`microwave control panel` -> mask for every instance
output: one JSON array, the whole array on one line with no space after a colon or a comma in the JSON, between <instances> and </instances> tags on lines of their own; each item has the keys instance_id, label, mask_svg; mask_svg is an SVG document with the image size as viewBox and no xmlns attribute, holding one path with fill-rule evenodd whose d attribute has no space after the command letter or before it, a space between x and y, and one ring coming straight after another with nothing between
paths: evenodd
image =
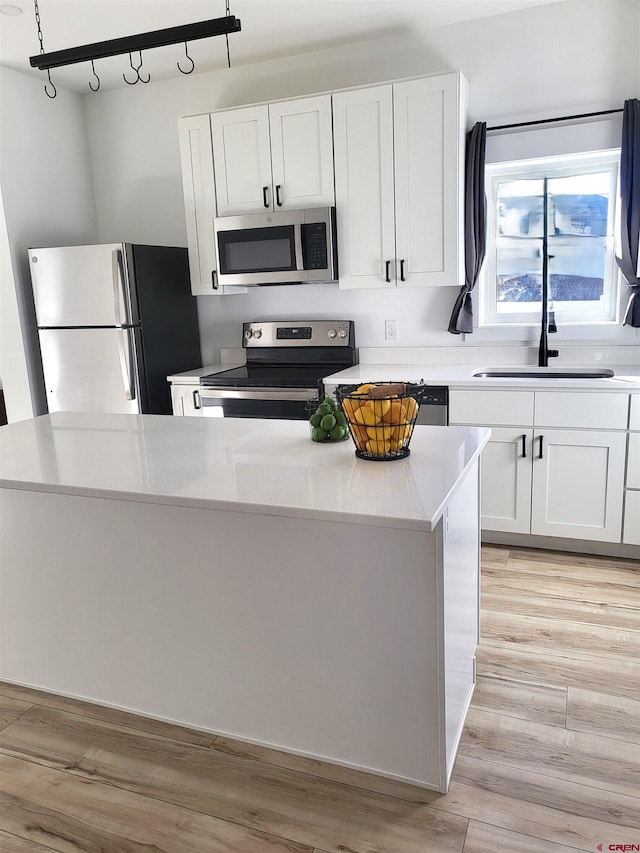
<instances>
[{"instance_id":1,"label":"microwave control panel","mask_svg":"<svg viewBox=\"0 0 640 853\"><path fill-rule=\"evenodd\" d=\"M301 229L301 235L303 259L304 270L327 269L328 265L327 248L327 230L326 223L322 222L310 223L302 224Z\"/></svg>"}]
</instances>

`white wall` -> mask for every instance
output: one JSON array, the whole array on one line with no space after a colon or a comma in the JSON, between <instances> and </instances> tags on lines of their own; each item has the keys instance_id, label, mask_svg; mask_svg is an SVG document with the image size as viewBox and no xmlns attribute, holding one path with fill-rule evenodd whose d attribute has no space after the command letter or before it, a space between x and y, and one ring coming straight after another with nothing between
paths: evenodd
<instances>
[{"instance_id":1,"label":"white wall","mask_svg":"<svg viewBox=\"0 0 640 853\"><path fill-rule=\"evenodd\" d=\"M20 359L14 350L12 361L2 360L2 382L7 399L9 420L30 416L23 398L24 370L31 377L31 409L36 415L44 410L45 402L41 378L27 254L27 248L95 242L98 231L82 96L58 88L57 98L51 99L44 94L42 82L35 78L0 67L0 182L10 258L8 265L4 248L3 270L10 271L13 281L9 281L9 272L3 276L2 288L15 286L15 297L6 292L2 304L11 306L14 300L21 319L24 353ZM13 409L12 400L22 401Z\"/></svg>"}]
</instances>

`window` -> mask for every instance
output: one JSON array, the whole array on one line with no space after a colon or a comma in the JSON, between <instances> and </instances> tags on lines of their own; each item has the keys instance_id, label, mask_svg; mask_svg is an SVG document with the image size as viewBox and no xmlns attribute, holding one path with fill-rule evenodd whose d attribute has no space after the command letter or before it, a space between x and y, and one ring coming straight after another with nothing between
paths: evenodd
<instances>
[{"instance_id":1,"label":"window","mask_svg":"<svg viewBox=\"0 0 640 853\"><path fill-rule=\"evenodd\" d=\"M619 155L618 150L490 165L486 169L487 215L487 250L480 287L481 295L480 325L516 325L539 323L541 310L544 248L546 242L549 307L559 324L588 324L616 322L618 313L619 275L614 256L614 231ZM547 212L545 233L544 208Z\"/></svg>"}]
</instances>

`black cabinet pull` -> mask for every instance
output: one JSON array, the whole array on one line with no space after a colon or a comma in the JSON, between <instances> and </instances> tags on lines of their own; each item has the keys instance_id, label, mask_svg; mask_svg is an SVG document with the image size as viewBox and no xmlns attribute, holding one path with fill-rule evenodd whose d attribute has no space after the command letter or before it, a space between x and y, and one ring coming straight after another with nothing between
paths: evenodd
<instances>
[{"instance_id":1,"label":"black cabinet pull","mask_svg":"<svg viewBox=\"0 0 640 853\"><path fill-rule=\"evenodd\" d=\"M522 446L522 458L526 458L527 457L526 450L526 434L522 434L521 438Z\"/></svg>"},{"instance_id":2,"label":"black cabinet pull","mask_svg":"<svg viewBox=\"0 0 640 853\"><path fill-rule=\"evenodd\" d=\"M216 272L215 270L212 270L211 276L212 280L212 288L215 290L219 289L218 288L218 284Z\"/></svg>"},{"instance_id":3,"label":"black cabinet pull","mask_svg":"<svg viewBox=\"0 0 640 853\"><path fill-rule=\"evenodd\" d=\"M201 408L199 394L199 392L196 388L192 393L194 409L198 410Z\"/></svg>"},{"instance_id":4,"label":"black cabinet pull","mask_svg":"<svg viewBox=\"0 0 640 853\"><path fill-rule=\"evenodd\" d=\"M403 282L406 280L404 274L404 266L405 260L401 258L400 263L400 278Z\"/></svg>"},{"instance_id":5,"label":"black cabinet pull","mask_svg":"<svg viewBox=\"0 0 640 853\"><path fill-rule=\"evenodd\" d=\"M391 281L390 276L390 260L385 261L386 267L386 272L385 276L388 283Z\"/></svg>"},{"instance_id":6,"label":"black cabinet pull","mask_svg":"<svg viewBox=\"0 0 640 853\"><path fill-rule=\"evenodd\" d=\"M269 206L267 195L268 191L268 186L264 186L263 189L263 204L265 208L268 208Z\"/></svg>"},{"instance_id":7,"label":"black cabinet pull","mask_svg":"<svg viewBox=\"0 0 640 853\"><path fill-rule=\"evenodd\" d=\"M275 189L276 191L276 202L277 206L282 206L282 202L280 198L280 195L281 185L276 185Z\"/></svg>"},{"instance_id":8,"label":"black cabinet pull","mask_svg":"<svg viewBox=\"0 0 640 853\"><path fill-rule=\"evenodd\" d=\"M538 459L543 459L543 437L541 434L538 438L539 444L539 448Z\"/></svg>"}]
</instances>

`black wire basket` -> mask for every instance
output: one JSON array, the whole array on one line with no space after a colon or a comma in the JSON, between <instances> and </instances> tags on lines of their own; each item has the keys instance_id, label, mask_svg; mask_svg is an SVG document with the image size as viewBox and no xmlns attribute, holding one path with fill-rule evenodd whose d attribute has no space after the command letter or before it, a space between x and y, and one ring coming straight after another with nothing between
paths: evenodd
<instances>
[{"instance_id":1,"label":"black wire basket","mask_svg":"<svg viewBox=\"0 0 640 853\"><path fill-rule=\"evenodd\" d=\"M359 385L342 385L337 387L335 394L344 415L359 458L376 461L389 461L407 457L410 452L409 446L422 399L427 387L422 383L408 383L386 382L382 383L366 383Z\"/></svg>"}]
</instances>

